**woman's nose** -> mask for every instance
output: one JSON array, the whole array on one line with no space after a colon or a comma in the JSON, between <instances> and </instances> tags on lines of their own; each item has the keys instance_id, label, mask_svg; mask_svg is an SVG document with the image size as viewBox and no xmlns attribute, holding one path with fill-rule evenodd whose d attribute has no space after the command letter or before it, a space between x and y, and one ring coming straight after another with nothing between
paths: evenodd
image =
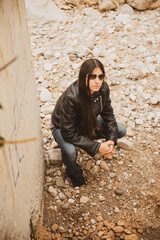
<instances>
[{"instance_id":1,"label":"woman's nose","mask_svg":"<svg viewBox=\"0 0 160 240\"><path fill-rule=\"evenodd\" d=\"M98 75L95 80L97 82L99 82L100 81Z\"/></svg>"}]
</instances>

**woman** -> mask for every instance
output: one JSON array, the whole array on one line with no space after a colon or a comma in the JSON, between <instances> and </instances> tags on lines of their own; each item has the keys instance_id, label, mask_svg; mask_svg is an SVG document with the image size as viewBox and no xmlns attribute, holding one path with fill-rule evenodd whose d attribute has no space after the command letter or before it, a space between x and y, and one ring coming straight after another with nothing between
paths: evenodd
<instances>
[{"instance_id":1,"label":"woman","mask_svg":"<svg viewBox=\"0 0 160 240\"><path fill-rule=\"evenodd\" d=\"M66 167L66 171L74 187L77 186L82 186L85 182L81 168L77 163L77 153L76 146L80 147L93 157L99 152L105 156L113 155L113 149L118 137L119 138L123 137L126 133L125 127L121 124L116 122L111 104L109 87L104 80L105 76L105 72L103 64L98 59L87 59L81 66L78 80L71 84L59 98L52 114L51 123L51 131L62 152L62 160ZM106 139L106 142L100 143L94 140L102 138Z\"/></svg>"}]
</instances>

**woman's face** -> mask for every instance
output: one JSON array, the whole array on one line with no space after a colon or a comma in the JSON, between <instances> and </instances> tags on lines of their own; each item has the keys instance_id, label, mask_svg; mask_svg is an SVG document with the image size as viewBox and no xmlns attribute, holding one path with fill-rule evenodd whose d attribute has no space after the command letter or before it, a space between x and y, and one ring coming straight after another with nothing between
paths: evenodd
<instances>
[{"instance_id":1,"label":"woman's face","mask_svg":"<svg viewBox=\"0 0 160 240\"><path fill-rule=\"evenodd\" d=\"M92 95L95 91L99 91L99 89L100 89L103 82L104 76L104 75L101 69L99 68L95 68L91 75L89 76L91 76L89 80L89 86L90 92ZM87 86L88 77L87 75L86 80L86 84Z\"/></svg>"}]
</instances>

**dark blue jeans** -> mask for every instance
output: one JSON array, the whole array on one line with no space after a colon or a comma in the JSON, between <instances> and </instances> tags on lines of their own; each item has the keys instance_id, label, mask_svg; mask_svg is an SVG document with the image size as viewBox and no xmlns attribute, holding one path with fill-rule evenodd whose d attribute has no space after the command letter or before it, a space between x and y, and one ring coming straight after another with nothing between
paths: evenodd
<instances>
[{"instance_id":1,"label":"dark blue jeans","mask_svg":"<svg viewBox=\"0 0 160 240\"><path fill-rule=\"evenodd\" d=\"M62 161L65 165L68 173L71 175L78 177L81 175L81 169L80 165L78 165L76 161L77 159L77 153L76 146L70 143L64 141L64 140L61 134L60 129L56 129L53 133L53 136L55 140L61 149L62 155ZM118 138L121 138L126 135L126 129L121 123L117 122L118 128ZM103 126L101 117L98 116L97 121L98 119L98 124L102 132L103 132ZM99 135L96 139L100 138L104 138L104 135L103 137Z\"/></svg>"}]
</instances>

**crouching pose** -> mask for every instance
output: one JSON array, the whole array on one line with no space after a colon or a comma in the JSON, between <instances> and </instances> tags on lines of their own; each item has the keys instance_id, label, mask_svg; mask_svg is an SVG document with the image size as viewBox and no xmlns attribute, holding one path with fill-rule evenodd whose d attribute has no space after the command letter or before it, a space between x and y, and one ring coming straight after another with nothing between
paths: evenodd
<instances>
[{"instance_id":1,"label":"crouching pose","mask_svg":"<svg viewBox=\"0 0 160 240\"><path fill-rule=\"evenodd\" d=\"M82 63L80 68L78 80L72 83L59 98L52 114L51 123L51 130L54 138L61 149L62 155L62 160L66 167L66 171L74 187L77 186L81 186L86 183L83 176L83 172L79 164L77 164L77 151L76 146L80 147L93 157L99 152L104 156L108 156L113 154L114 145L116 144L117 138L121 138L126 134L126 130L124 126L116 121L111 104L109 87L105 81L105 72L103 64L98 59L89 59ZM106 140L101 143L95 140L104 138Z\"/></svg>"}]
</instances>

